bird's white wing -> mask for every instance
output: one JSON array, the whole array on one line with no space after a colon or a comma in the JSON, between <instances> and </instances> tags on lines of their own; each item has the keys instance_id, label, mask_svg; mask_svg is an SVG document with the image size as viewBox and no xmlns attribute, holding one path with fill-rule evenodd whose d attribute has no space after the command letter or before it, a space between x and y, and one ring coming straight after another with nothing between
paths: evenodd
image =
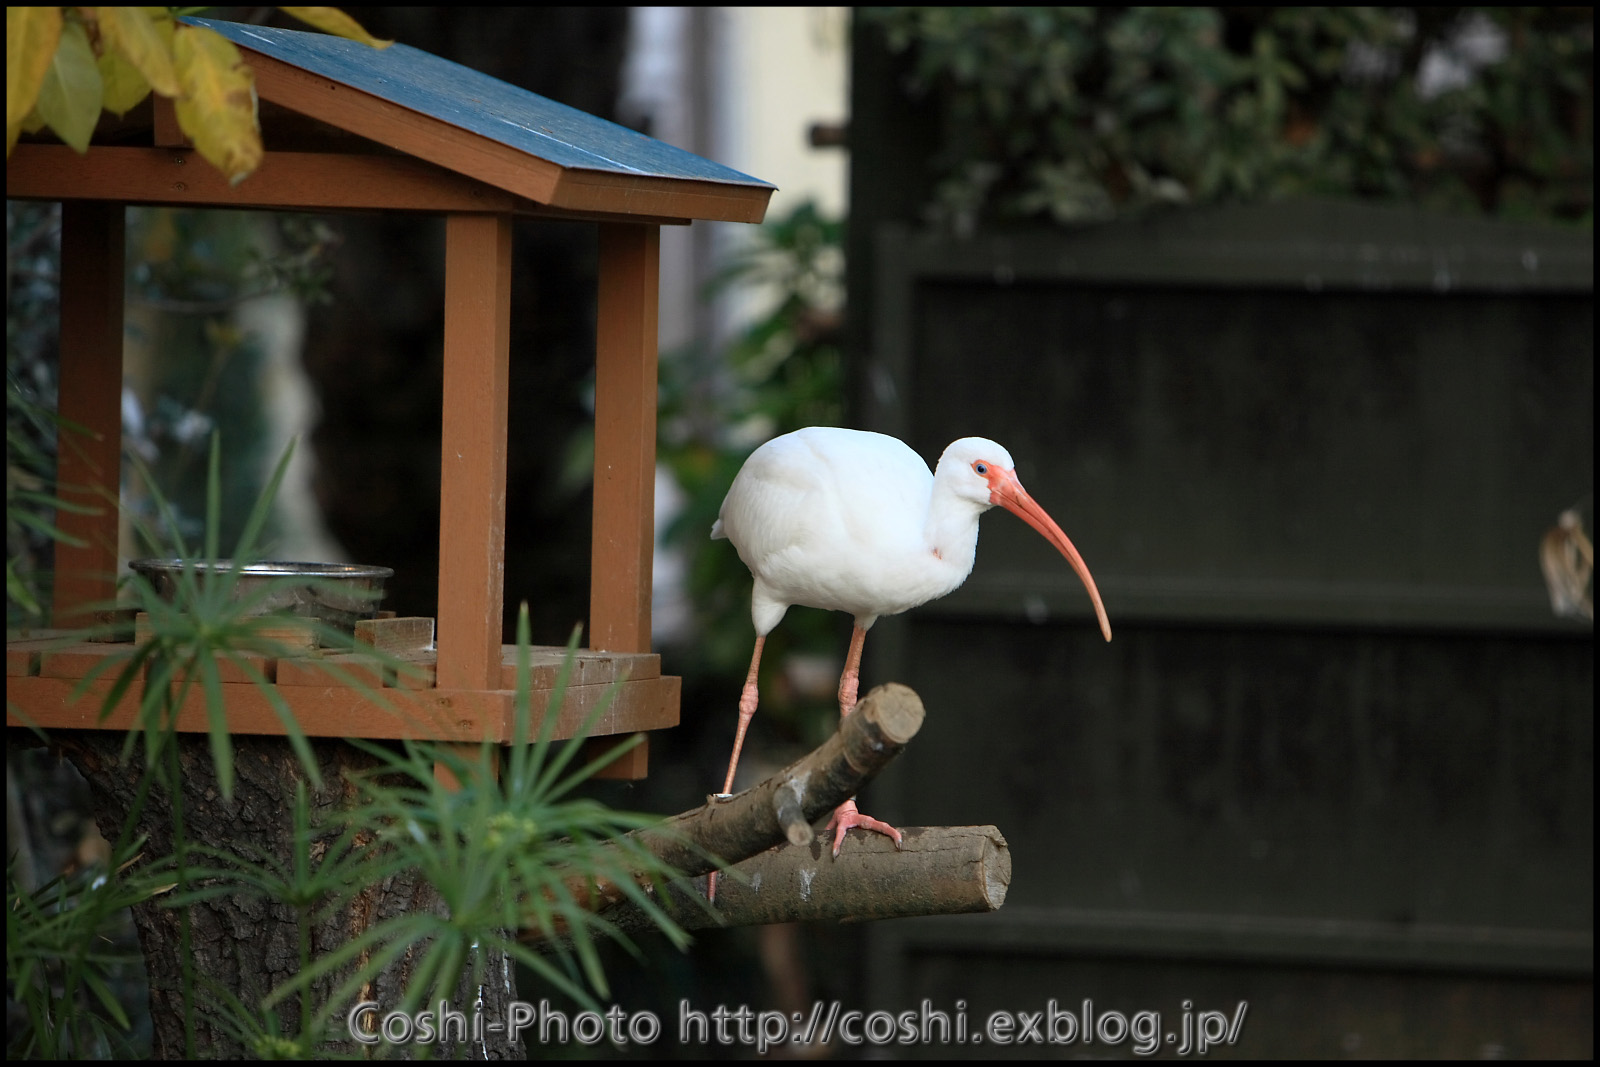
<instances>
[{"instance_id":1,"label":"bird's white wing","mask_svg":"<svg viewBox=\"0 0 1600 1067\"><path fill-rule=\"evenodd\" d=\"M753 453L737 477L721 509L720 532L733 541L746 565L758 576L774 586L810 585L820 576L866 566L881 553L918 542L933 480L926 463L900 441L876 433L813 427L776 438Z\"/></svg>"},{"instance_id":2,"label":"bird's white wing","mask_svg":"<svg viewBox=\"0 0 1600 1067\"><path fill-rule=\"evenodd\" d=\"M826 492L826 477L805 445L791 434L767 442L747 459L730 488L712 532L730 539L753 572L760 573L764 561L774 554L811 539L818 498Z\"/></svg>"}]
</instances>

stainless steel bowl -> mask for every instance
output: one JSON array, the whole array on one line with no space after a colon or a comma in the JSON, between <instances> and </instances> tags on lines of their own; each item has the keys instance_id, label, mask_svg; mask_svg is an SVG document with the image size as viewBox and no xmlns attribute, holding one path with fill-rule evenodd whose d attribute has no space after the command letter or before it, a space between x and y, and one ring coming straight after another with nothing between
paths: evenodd
<instances>
[{"instance_id":1,"label":"stainless steel bowl","mask_svg":"<svg viewBox=\"0 0 1600 1067\"><path fill-rule=\"evenodd\" d=\"M130 569L146 578L164 601L174 601L185 565L192 567L203 584L214 572L237 571L239 575L232 599L239 600L270 584L272 591L251 614L266 614L286 611L299 616L315 619L346 632L352 632L357 621L376 617L384 592L384 581L394 574L390 567L329 563L265 561L236 566L232 560L188 561L180 559L143 559L129 562ZM285 579L304 578L303 584Z\"/></svg>"}]
</instances>

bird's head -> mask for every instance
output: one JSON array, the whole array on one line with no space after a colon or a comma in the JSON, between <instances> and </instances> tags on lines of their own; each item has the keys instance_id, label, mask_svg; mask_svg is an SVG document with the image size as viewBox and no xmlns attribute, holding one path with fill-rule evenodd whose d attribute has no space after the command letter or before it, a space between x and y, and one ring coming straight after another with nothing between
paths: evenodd
<instances>
[{"instance_id":1,"label":"bird's head","mask_svg":"<svg viewBox=\"0 0 1600 1067\"><path fill-rule=\"evenodd\" d=\"M977 505L982 510L1004 502L996 493L997 487L1005 485L1007 475L1012 483L1016 482L1012 457L1004 447L987 439L973 437L960 439L947 447L939 462L936 477L947 481L956 495Z\"/></svg>"},{"instance_id":2,"label":"bird's head","mask_svg":"<svg viewBox=\"0 0 1600 1067\"><path fill-rule=\"evenodd\" d=\"M1087 588L1105 639L1111 640L1110 624L1094 580L1080 555L1062 530L1022 486L1015 472L1013 460L1007 450L995 442L981 438L963 438L948 445L939 462L935 480L945 480L959 497L973 502L983 508L999 505L1016 514L1054 545L1074 569Z\"/></svg>"}]
</instances>

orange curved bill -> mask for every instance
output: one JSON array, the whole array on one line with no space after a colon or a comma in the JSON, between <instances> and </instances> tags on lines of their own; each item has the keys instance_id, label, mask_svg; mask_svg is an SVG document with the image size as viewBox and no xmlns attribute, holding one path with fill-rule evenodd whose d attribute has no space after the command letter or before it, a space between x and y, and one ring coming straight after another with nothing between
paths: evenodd
<instances>
[{"instance_id":1,"label":"orange curved bill","mask_svg":"<svg viewBox=\"0 0 1600 1067\"><path fill-rule=\"evenodd\" d=\"M1094 581L1085 563L1069 539L1056 523L1032 498L1021 485L1013 471L998 471L990 476L991 502L1007 508L1030 525L1055 546L1069 562L1085 585L1093 603L1103 635L1109 643L1112 635L1108 617Z\"/></svg>"}]
</instances>

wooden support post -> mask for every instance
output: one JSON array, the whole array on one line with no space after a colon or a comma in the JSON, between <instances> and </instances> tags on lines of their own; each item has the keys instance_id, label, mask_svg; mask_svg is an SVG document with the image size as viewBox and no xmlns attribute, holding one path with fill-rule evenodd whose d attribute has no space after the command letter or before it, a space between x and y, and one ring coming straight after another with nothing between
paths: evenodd
<instances>
[{"instance_id":1,"label":"wooden support post","mask_svg":"<svg viewBox=\"0 0 1600 1067\"><path fill-rule=\"evenodd\" d=\"M160 147L169 147L178 148L187 147L190 143L180 126L177 119L174 100L152 92L151 97L153 109L153 145Z\"/></svg>"},{"instance_id":2,"label":"wooden support post","mask_svg":"<svg viewBox=\"0 0 1600 1067\"><path fill-rule=\"evenodd\" d=\"M491 690L499 687L502 636L511 258L511 220L509 216L452 215L447 220L441 479L441 505L438 625L438 687Z\"/></svg>"},{"instance_id":3,"label":"wooden support post","mask_svg":"<svg viewBox=\"0 0 1600 1067\"><path fill-rule=\"evenodd\" d=\"M52 625L78 628L94 621L83 609L114 599L118 556L125 226L123 205L115 202L64 201L62 207L59 415L65 420L58 437L57 487L63 500L95 509L90 515L60 509L56 519L59 530L84 544L55 543Z\"/></svg>"},{"instance_id":4,"label":"wooden support post","mask_svg":"<svg viewBox=\"0 0 1600 1067\"><path fill-rule=\"evenodd\" d=\"M443 689L490 690L500 688L503 601L512 219L508 216L456 214L447 218L441 479L440 560L437 621L437 685Z\"/></svg>"},{"instance_id":5,"label":"wooden support post","mask_svg":"<svg viewBox=\"0 0 1600 1067\"><path fill-rule=\"evenodd\" d=\"M594 503L589 647L597 650L645 652L650 650L657 383L659 272L659 227L650 225L603 223L599 225L599 274L596 365Z\"/></svg>"}]
</instances>

